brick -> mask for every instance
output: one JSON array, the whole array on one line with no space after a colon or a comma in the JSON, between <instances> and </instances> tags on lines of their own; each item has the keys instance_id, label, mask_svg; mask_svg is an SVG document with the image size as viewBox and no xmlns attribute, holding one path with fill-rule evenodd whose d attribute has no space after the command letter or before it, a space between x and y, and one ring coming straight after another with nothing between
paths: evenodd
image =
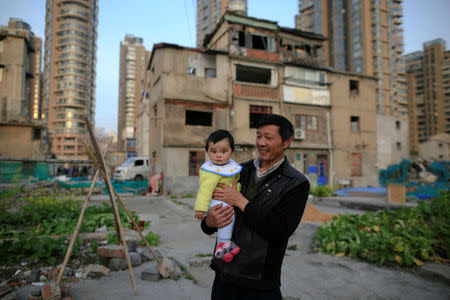
<instances>
[{"instance_id":1,"label":"brick","mask_svg":"<svg viewBox=\"0 0 450 300\"><path fill-rule=\"evenodd\" d=\"M63 297L70 296L71 294L71 285L66 283L60 283L59 288L60 286L61 296Z\"/></svg>"},{"instance_id":2,"label":"brick","mask_svg":"<svg viewBox=\"0 0 450 300\"><path fill-rule=\"evenodd\" d=\"M42 299L45 300L52 300L61 299L61 293L59 287L57 286L55 281L51 281L46 285L41 288Z\"/></svg>"},{"instance_id":3,"label":"brick","mask_svg":"<svg viewBox=\"0 0 450 300\"><path fill-rule=\"evenodd\" d=\"M101 246L97 248L97 252L99 256L107 257L112 258L123 258L124 256L123 246L121 245L104 245L106 246Z\"/></svg>"}]
</instances>

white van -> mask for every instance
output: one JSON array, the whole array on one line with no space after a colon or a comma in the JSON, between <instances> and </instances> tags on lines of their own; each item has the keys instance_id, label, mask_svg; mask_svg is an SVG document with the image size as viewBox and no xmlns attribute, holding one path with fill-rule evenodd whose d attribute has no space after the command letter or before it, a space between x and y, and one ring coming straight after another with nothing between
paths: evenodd
<instances>
[{"instance_id":1,"label":"white van","mask_svg":"<svg viewBox=\"0 0 450 300\"><path fill-rule=\"evenodd\" d=\"M127 159L121 166L116 168L113 177L114 179L123 180L144 180L144 178L149 178L151 174L151 167L149 164L149 158L143 157L135 157Z\"/></svg>"}]
</instances>

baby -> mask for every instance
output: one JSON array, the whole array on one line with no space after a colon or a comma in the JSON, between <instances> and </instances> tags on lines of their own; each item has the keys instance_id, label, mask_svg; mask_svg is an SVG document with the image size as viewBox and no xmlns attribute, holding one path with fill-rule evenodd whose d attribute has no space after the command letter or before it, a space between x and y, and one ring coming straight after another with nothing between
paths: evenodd
<instances>
[{"instance_id":1,"label":"baby","mask_svg":"<svg viewBox=\"0 0 450 300\"><path fill-rule=\"evenodd\" d=\"M234 149L234 138L227 130L216 130L208 137L205 147L210 160L202 165L199 171L199 188L195 205L195 218L201 220L205 218L210 207L220 204L227 206L224 202L212 199L212 195L218 183L223 183L232 186L233 182L238 181L240 172L242 167L231 159ZM218 229L217 243L215 253L216 258L222 259L226 262L232 261L233 257L239 253L240 249L231 239L235 220L234 214L232 221L229 225ZM237 189L240 190L240 184Z\"/></svg>"}]
</instances>

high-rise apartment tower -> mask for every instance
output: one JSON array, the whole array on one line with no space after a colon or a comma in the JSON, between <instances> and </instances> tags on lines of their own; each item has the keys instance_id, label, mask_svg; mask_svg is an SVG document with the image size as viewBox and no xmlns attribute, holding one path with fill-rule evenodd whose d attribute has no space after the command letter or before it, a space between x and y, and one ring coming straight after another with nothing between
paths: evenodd
<instances>
[{"instance_id":1,"label":"high-rise apartment tower","mask_svg":"<svg viewBox=\"0 0 450 300\"><path fill-rule=\"evenodd\" d=\"M427 141L430 137L439 133L450 133L450 51L446 49L446 42L442 39L436 39L423 43L423 51L419 51L408 54L404 56L406 67L406 75L408 87L409 115L410 139L411 151L419 152L419 144Z\"/></svg>"},{"instance_id":2,"label":"high-rise apartment tower","mask_svg":"<svg viewBox=\"0 0 450 300\"><path fill-rule=\"evenodd\" d=\"M41 105L40 89L41 69L42 40L34 35L28 23L16 18L10 18L7 26L2 26L0 32L0 122L28 122L40 119Z\"/></svg>"},{"instance_id":3,"label":"high-rise apartment tower","mask_svg":"<svg viewBox=\"0 0 450 300\"><path fill-rule=\"evenodd\" d=\"M247 0L197 0L196 7L196 43L197 47L202 47L204 39L206 35L212 33L223 14L228 10L243 15L247 15Z\"/></svg>"},{"instance_id":4,"label":"high-rise apartment tower","mask_svg":"<svg viewBox=\"0 0 450 300\"><path fill-rule=\"evenodd\" d=\"M49 141L51 145L51 152L59 158L67 158L82 157L84 153L83 146L80 139L87 133L84 118L88 118L90 122L94 125L95 107L95 70L96 64L98 12L98 0L76 0L72 1L58 0L47 0L46 7L46 19L43 85L44 99L44 114L48 124Z\"/></svg>"},{"instance_id":5,"label":"high-rise apartment tower","mask_svg":"<svg viewBox=\"0 0 450 300\"><path fill-rule=\"evenodd\" d=\"M299 0L299 14L295 18L296 28L323 34L328 38L322 54L329 66L337 70L378 77L377 100L377 110L378 114L390 116L398 116L407 119L407 104L406 83L401 56L403 51L402 8L402 0Z\"/></svg>"},{"instance_id":6,"label":"high-rise apartment tower","mask_svg":"<svg viewBox=\"0 0 450 300\"><path fill-rule=\"evenodd\" d=\"M145 77L145 68L150 56L150 52L145 50L143 43L143 39L132 35L126 35L124 40L120 45L120 70L119 87L118 128L119 150L124 152L127 139L132 139L136 138L135 133L137 116L139 113L139 107L141 99L147 93L143 89Z\"/></svg>"}]
</instances>

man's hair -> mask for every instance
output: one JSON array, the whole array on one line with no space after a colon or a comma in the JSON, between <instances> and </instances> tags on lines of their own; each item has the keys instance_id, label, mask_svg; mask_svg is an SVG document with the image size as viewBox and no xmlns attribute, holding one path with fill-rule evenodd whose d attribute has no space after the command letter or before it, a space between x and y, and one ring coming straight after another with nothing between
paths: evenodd
<instances>
[{"instance_id":1,"label":"man's hair","mask_svg":"<svg viewBox=\"0 0 450 300\"><path fill-rule=\"evenodd\" d=\"M235 148L234 139L230 132L226 130L220 129L215 131L210 134L206 141L205 150L208 151L209 147L209 143L211 142L214 144L224 139L228 139L232 152L233 152Z\"/></svg>"},{"instance_id":2,"label":"man's hair","mask_svg":"<svg viewBox=\"0 0 450 300\"><path fill-rule=\"evenodd\" d=\"M283 142L287 140L291 137L293 137L294 132L292 123L287 119L284 117L280 115L274 114L266 114L261 117L257 123L257 128L258 128L265 125L275 125L279 126L279 133L281 137Z\"/></svg>"}]
</instances>

